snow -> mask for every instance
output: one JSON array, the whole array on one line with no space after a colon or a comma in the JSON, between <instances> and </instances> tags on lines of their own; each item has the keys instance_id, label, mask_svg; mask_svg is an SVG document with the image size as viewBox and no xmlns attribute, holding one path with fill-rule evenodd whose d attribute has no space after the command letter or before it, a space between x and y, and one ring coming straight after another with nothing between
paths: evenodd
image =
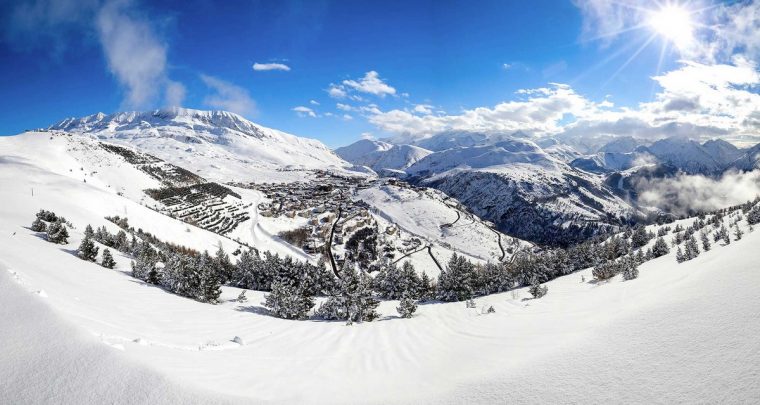
<instances>
[{"instance_id":1,"label":"snow","mask_svg":"<svg viewBox=\"0 0 760 405\"><path fill-rule=\"evenodd\" d=\"M266 178L270 181L293 181L302 179L306 170L327 169L343 173L347 172L350 166L319 141L292 135L257 125L236 114L224 111L206 111L178 108L172 108L147 112L128 112L106 115L101 113L81 118L71 118L49 127L53 130L86 134L99 139L125 146L134 147L179 166L191 169L197 174L214 181L250 181Z\"/></svg>"},{"instance_id":2,"label":"snow","mask_svg":"<svg viewBox=\"0 0 760 405\"><path fill-rule=\"evenodd\" d=\"M425 245L430 244L434 246L437 259L444 265L452 253L463 254L480 262L501 260L502 254L498 241L498 232L487 226L479 218L461 209L460 204L456 201L447 197L441 193L430 189L418 190L388 184L359 191L355 198L365 201L377 211L380 216L404 230L426 241ZM418 256L413 257L412 263L419 270L425 271L429 276L437 276L438 270L430 258L426 250L419 253L425 260L417 260ZM501 233L503 249L511 248L517 251L518 245L531 245L525 242L512 243L512 238Z\"/></svg>"},{"instance_id":3,"label":"snow","mask_svg":"<svg viewBox=\"0 0 760 405\"><path fill-rule=\"evenodd\" d=\"M261 306L264 294L249 290L247 303L236 302L240 289L224 287L221 305L210 305L179 297L129 277L128 258L116 253L117 268L111 271L79 259L70 252L78 245L84 224L101 225L110 205L128 205L131 220L171 241L213 248L218 236L195 229L189 234L179 225L133 202L73 178L49 172L28 162L4 158L0 167L0 236L0 267L11 270L25 291L9 292L3 275L0 330L6 343L1 350L4 377L3 402L122 402L208 402L203 395L252 401L295 403L488 403L500 401L566 403L634 402L638 403L751 402L760 395L757 379L760 297L753 288L760 283L758 268L760 232L752 232L728 246L718 246L689 262L677 265L672 254L642 265L639 279L594 284L589 269L547 283L549 294L540 300L523 300L530 295L523 289L476 299L477 309L467 309L463 303L422 304L413 319L397 318L394 300L380 303L381 320L348 327L339 322L291 321L270 317ZM43 207L62 213L77 225L67 246L52 245L27 229L35 211ZM207 390L206 394L193 394L177 386ZM482 314L483 306L494 305L495 314ZM37 183L35 197L28 193L28 183ZM122 401L124 391L139 397ZM79 361L86 365L63 368ZM46 299L32 292L45 291Z\"/></svg>"},{"instance_id":4,"label":"snow","mask_svg":"<svg viewBox=\"0 0 760 405\"><path fill-rule=\"evenodd\" d=\"M336 149L334 152L347 161L359 166L366 166L377 172L402 170L407 168L433 152L413 145L393 145L385 142L373 140L360 140L350 145Z\"/></svg>"},{"instance_id":5,"label":"snow","mask_svg":"<svg viewBox=\"0 0 760 405\"><path fill-rule=\"evenodd\" d=\"M759 373L760 297L755 288L760 284L760 232L747 232L742 240L704 252L696 259L677 265L673 253L641 265L639 279L593 283L590 268L546 283L550 291L546 297L533 301L525 289L478 298L474 310L461 303L429 303L420 305L413 319L400 319L396 314L397 301L381 302L379 321L348 326L338 322L280 320L269 315L261 304L265 294L247 290L247 302L236 301L241 289L224 287L219 305L205 304L171 294L129 276L129 257L115 251L116 269L110 270L75 257L85 224L116 230L103 216L128 214L130 224L166 240L202 250L214 250L220 242L228 252L239 246L234 241L161 215L138 202L143 188L156 186L155 180L103 151L88 137L32 133L0 140L0 297L0 403L212 403L216 402L339 403L753 403L760 397ZM494 249L494 233L474 218L459 218L472 232L456 227L443 231L439 224L456 219L455 210L436 193L422 196L415 191L390 187L362 190L359 196L381 211L383 220L435 241L445 242L453 249L488 257ZM63 215L76 226L67 245L52 245L27 228L41 207ZM288 248L271 235L293 222L257 216L254 209L251 219L233 235L274 250ZM254 208L263 197L259 192L234 188ZM496 171L531 177L521 166L504 166ZM451 250L436 244L431 251L443 262ZM103 122L106 116L96 116L86 122ZM134 120L130 114L112 122ZM546 169L546 177L559 174ZM483 313L491 305L496 313Z\"/></svg>"},{"instance_id":6,"label":"snow","mask_svg":"<svg viewBox=\"0 0 760 405\"><path fill-rule=\"evenodd\" d=\"M28 287L17 272L0 264L0 341L3 345L0 349L0 403L9 404L19 403L36 404L87 404L110 403L151 404L161 403L214 404L231 402L229 398L218 394L213 395L189 384L170 378L147 365L133 360L101 343L98 338L65 319L44 301L28 292Z\"/></svg>"}]
</instances>

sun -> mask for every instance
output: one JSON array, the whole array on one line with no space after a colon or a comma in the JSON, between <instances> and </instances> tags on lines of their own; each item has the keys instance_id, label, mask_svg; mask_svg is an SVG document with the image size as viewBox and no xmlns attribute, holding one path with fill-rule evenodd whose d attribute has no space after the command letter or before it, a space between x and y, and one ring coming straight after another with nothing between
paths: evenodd
<instances>
[{"instance_id":1,"label":"sun","mask_svg":"<svg viewBox=\"0 0 760 405\"><path fill-rule=\"evenodd\" d=\"M693 39L693 35L694 25L691 19L691 13L686 9L677 5L666 5L660 9L652 12L648 21L653 30L666 39L674 44L676 47L683 48L689 45Z\"/></svg>"}]
</instances>

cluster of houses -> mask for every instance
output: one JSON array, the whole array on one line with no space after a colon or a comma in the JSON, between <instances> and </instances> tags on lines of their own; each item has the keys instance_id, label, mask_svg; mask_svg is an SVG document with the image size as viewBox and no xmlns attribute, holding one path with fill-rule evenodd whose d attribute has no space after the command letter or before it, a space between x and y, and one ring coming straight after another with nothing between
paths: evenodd
<instances>
[{"instance_id":1,"label":"cluster of houses","mask_svg":"<svg viewBox=\"0 0 760 405\"><path fill-rule=\"evenodd\" d=\"M317 180L304 182L282 183L228 183L232 186L261 191L267 198L257 206L260 215L266 217L307 218L306 225L299 229L282 233L282 237L302 249L306 254L325 254L331 235L333 240L330 247L338 265L342 262L345 253L344 246L357 231L364 228L370 228L378 241L378 248L385 256L391 259L398 254L397 249L403 254L418 249L423 241L405 234L403 240L401 230L394 224L380 226L372 213L373 209L366 202L352 197L360 190L374 186L378 182L397 181L393 179L385 179L377 180L342 176L327 172L316 171Z\"/></svg>"}]
</instances>

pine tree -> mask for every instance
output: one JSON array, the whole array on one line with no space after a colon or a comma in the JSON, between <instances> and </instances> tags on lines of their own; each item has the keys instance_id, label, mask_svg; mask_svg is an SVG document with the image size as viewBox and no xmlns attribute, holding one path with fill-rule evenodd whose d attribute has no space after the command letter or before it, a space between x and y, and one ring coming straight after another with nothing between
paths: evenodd
<instances>
[{"instance_id":1,"label":"pine tree","mask_svg":"<svg viewBox=\"0 0 760 405\"><path fill-rule=\"evenodd\" d=\"M610 279L616 275L621 271L621 267L618 262L613 260L609 260L598 264L592 269L592 274L596 280L601 281Z\"/></svg>"},{"instance_id":2,"label":"pine tree","mask_svg":"<svg viewBox=\"0 0 760 405\"><path fill-rule=\"evenodd\" d=\"M700 233L700 237L702 245L703 250L706 252L710 250L711 246L709 239L706 232L704 230Z\"/></svg>"},{"instance_id":3,"label":"pine tree","mask_svg":"<svg viewBox=\"0 0 760 405\"><path fill-rule=\"evenodd\" d=\"M417 309L417 304L415 300L406 294L400 301L399 305L396 309L399 314L402 318L411 318Z\"/></svg>"},{"instance_id":4,"label":"pine tree","mask_svg":"<svg viewBox=\"0 0 760 405\"><path fill-rule=\"evenodd\" d=\"M159 284L160 275L156 268L158 260L155 250L146 242L144 243L136 243L133 255L134 255L135 259L131 264L132 270L132 276L136 278L150 283Z\"/></svg>"},{"instance_id":5,"label":"pine tree","mask_svg":"<svg viewBox=\"0 0 760 405\"><path fill-rule=\"evenodd\" d=\"M113 239L113 247L118 250L122 252L127 252L129 249L129 243L127 240L127 236L124 230L119 230L115 237Z\"/></svg>"},{"instance_id":6,"label":"pine tree","mask_svg":"<svg viewBox=\"0 0 760 405\"><path fill-rule=\"evenodd\" d=\"M102 254L102 258L101 265L106 268L113 269L116 264L116 263L111 254L109 249L105 248Z\"/></svg>"},{"instance_id":7,"label":"pine tree","mask_svg":"<svg viewBox=\"0 0 760 405\"><path fill-rule=\"evenodd\" d=\"M749 225L754 225L760 223L760 204L756 204L753 208L748 211L747 214L746 218Z\"/></svg>"},{"instance_id":8,"label":"pine tree","mask_svg":"<svg viewBox=\"0 0 760 405\"><path fill-rule=\"evenodd\" d=\"M685 258L683 251L682 253L682 251L680 246L679 246L676 253L676 259L678 263L680 263L688 259Z\"/></svg>"},{"instance_id":9,"label":"pine tree","mask_svg":"<svg viewBox=\"0 0 760 405\"><path fill-rule=\"evenodd\" d=\"M631 243L633 248L639 248L646 245L651 238L651 236L646 230L645 226L638 226L631 236Z\"/></svg>"},{"instance_id":10,"label":"pine tree","mask_svg":"<svg viewBox=\"0 0 760 405\"><path fill-rule=\"evenodd\" d=\"M463 256L459 256L454 252L445 269L440 273L438 281L438 298L444 301L462 301L473 297L475 293L476 275L475 270L475 266Z\"/></svg>"},{"instance_id":11,"label":"pine tree","mask_svg":"<svg viewBox=\"0 0 760 405\"><path fill-rule=\"evenodd\" d=\"M738 222L735 226L734 233L736 241L741 240L741 239L744 233L743 232L738 225Z\"/></svg>"},{"instance_id":12,"label":"pine tree","mask_svg":"<svg viewBox=\"0 0 760 405\"><path fill-rule=\"evenodd\" d=\"M85 238L90 238L90 239L94 237L94 232L92 227L89 223L85 228L84 233Z\"/></svg>"},{"instance_id":13,"label":"pine tree","mask_svg":"<svg viewBox=\"0 0 760 405\"><path fill-rule=\"evenodd\" d=\"M35 232L45 232L47 229L47 224L38 217L33 221L33 222L30 229Z\"/></svg>"},{"instance_id":14,"label":"pine tree","mask_svg":"<svg viewBox=\"0 0 760 405\"><path fill-rule=\"evenodd\" d=\"M718 233L720 237L724 241L726 245L730 244L731 242L728 230L725 226L726 225L721 225L721 227L718 232Z\"/></svg>"},{"instance_id":15,"label":"pine tree","mask_svg":"<svg viewBox=\"0 0 760 405\"><path fill-rule=\"evenodd\" d=\"M272 291L265 298L264 304L275 316L286 319L306 319L308 313L315 304L314 299L310 296L306 294L300 289L281 281L275 281L272 285Z\"/></svg>"},{"instance_id":16,"label":"pine tree","mask_svg":"<svg viewBox=\"0 0 760 405\"><path fill-rule=\"evenodd\" d=\"M492 263L488 262L482 268L481 279L483 294L491 294L506 291L514 287L514 281L509 271L507 266L502 263ZM559 273L564 275L564 271L560 270Z\"/></svg>"},{"instance_id":17,"label":"pine tree","mask_svg":"<svg viewBox=\"0 0 760 405\"><path fill-rule=\"evenodd\" d=\"M99 250L99 248L95 246L90 236L85 236L80 245L77 252L79 257L84 260L95 261Z\"/></svg>"},{"instance_id":18,"label":"pine tree","mask_svg":"<svg viewBox=\"0 0 760 405\"><path fill-rule=\"evenodd\" d=\"M372 321L380 315L375 310L379 303L372 294L372 279L363 272L357 271L354 264L346 260L340 272L341 277L335 290L320 307L317 313L320 317L329 320L346 320L348 325L353 322Z\"/></svg>"},{"instance_id":19,"label":"pine tree","mask_svg":"<svg viewBox=\"0 0 760 405\"><path fill-rule=\"evenodd\" d=\"M405 261L400 270L395 264L390 263L383 267L374 280L375 288L381 297L388 299L400 299L403 295L418 296L421 282L411 262Z\"/></svg>"},{"instance_id":20,"label":"pine tree","mask_svg":"<svg viewBox=\"0 0 760 405\"><path fill-rule=\"evenodd\" d=\"M693 235L685 241L684 248L684 256L685 260L691 260L699 256L700 252L697 241Z\"/></svg>"},{"instance_id":21,"label":"pine tree","mask_svg":"<svg viewBox=\"0 0 760 405\"><path fill-rule=\"evenodd\" d=\"M424 271L420 280L420 286L417 298L422 301L426 301L434 298L435 292L430 279Z\"/></svg>"},{"instance_id":22,"label":"pine tree","mask_svg":"<svg viewBox=\"0 0 760 405\"><path fill-rule=\"evenodd\" d=\"M234 271L234 266L231 262L228 255L220 244L215 256L216 269L219 273L220 278L223 283L227 283L231 278Z\"/></svg>"},{"instance_id":23,"label":"pine tree","mask_svg":"<svg viewBox=\"0 0 760 405\"><path fill-rule=\"evenodd\" d=\"M631 280L637 278L639 274L638 265L639 263L635 259L628 257L624 257L622 261L622 275L624 280Z\"/></svg>"}]
</instances>

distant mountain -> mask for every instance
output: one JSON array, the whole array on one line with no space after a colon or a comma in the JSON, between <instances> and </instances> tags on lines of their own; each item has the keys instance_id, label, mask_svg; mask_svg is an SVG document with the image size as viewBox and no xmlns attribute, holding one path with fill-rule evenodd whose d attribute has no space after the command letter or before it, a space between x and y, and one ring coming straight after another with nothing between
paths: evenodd
<instances>
[{"instance_id":1,"label":"distant mountain","mask_svg":"<svg viewBox=\"0 0 760 405\"><path fill-rule=\"evenodd\" d=\"M369 167L377 172L403 170L414 164L433 152L413 145L395 145L385 142L374 140L360 140L350 145L335 149L335 153L345 160L356 165Z\"/></svg>"},{"instance_id":2,"label":"distant mountain","mask_svg":"<svg viewBox=\"0 0 760 405\"><path fill-rule=\"evenodd\" d=\"M479 216L495 223L503 231L521 238L545 244L561 244L581 240L601 230L610 229L628 219L641 214L629 203L615 195L604 183L604 177L576 169L546 151L536 143L528 139L512 138L484 146L456 147L432 153L407 169L411 181L436 188L457 199ZM549 142L548 148L557 147L555 143Z\"/></svg>"},{"instance_id":3,"label":"distant mountain","mask_svg":"<svg viewBox=\"0 0 760 405\"><path fill-rule=\"evenodd\" d=\"M642 145L646 145L644 141L628 136L624 136L622 137L616 138L599 148L598 152L613 153L627 153L634 152L636 148Z\"/></svg>"},{"instance_id":4,"label":"distant mountain","mask_svg":"<svg viewBox=\"0 0 760 405\"><path fill-rule=\"evenodd\" d=\"M713 139L715 140L710 140L702 144L702 146L716 161L725 166L733 162L744 154L744 150L738 148L730 143L720 139Z\"/></svg>"},{"instance_id":5,"label":"distant mountain","mask_svg":"<svg viewBox=\"0 0 760 405\"><path fill-rule=\"evenodd\" d=\"M532 141L512 139L485 146L461 147L456 147L431 154L410 167L407 171L410 175L427 175L436 174L457 168L471 168L476 169L520 163L525 163L555 169L559 161L548 154Z\"/></svg>"},{"instance_id":6,"label":"distant mountain","mask_svg":"<svg viewBox=\"0 0 760 405\"><path fill-rule=\"evenodd\" d=\"M760 144L753 147L743 151L739 158L732 162L730 166L731 168L746 171L760 169Z\"/></svg>"},{"instance_id":7,"label":"distant mountain","mask_svg":"<svg viewBox=\"0 0 760 405\"><path fill-rule=\"evenodd\" d=\"M80 118L70 118L53 125L49 129L69 132L89 134L100 139L137 148L179 166L186 167L207 178L221 181L234 180L259 180L270 181L292 179L299 177L294 171L305 170L326 170L347 171L351 166L318 140L299 137L258 125L236 114L224 111L206 111L178 108L143 112L125 112L108 115L100 113Z\"/></svg>"},{"instance_id":8,"label":"distant mountain","mask_svg":"<svg viewBox=\"0 0 760 405\"><path fill-rule=\"evenodd\" d=\"M436 152L458 147L474 147L491 145L503 141L513 139L523 139L529 137L525 134L520 132L511 133L497 132L454 131L445 131L412 143L418 146Z\"/></svg>"}]
</instances>

